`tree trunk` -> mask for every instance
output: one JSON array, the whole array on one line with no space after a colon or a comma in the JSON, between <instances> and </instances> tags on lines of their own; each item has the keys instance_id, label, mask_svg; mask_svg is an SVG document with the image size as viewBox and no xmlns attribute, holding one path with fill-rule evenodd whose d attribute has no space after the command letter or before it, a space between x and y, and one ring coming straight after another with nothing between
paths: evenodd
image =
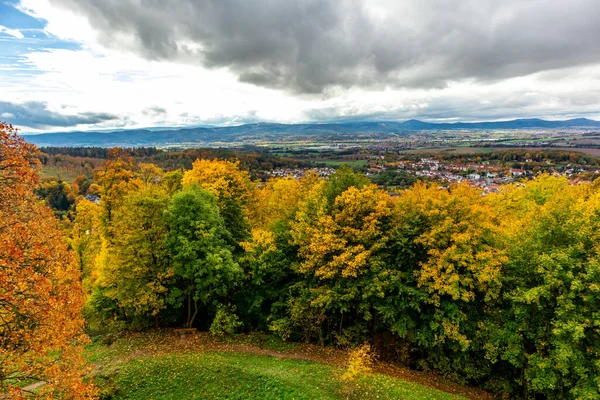
<instances>
[{"instance_id":1,"label":"tree trunk","mask_svg":"<svg viewBox=\"0 0 600 400\"><path fill-rule=\"evenodd\" d=\"M191 328L194 320L198 312L197 301L198 300L194 300L194 312L189 323L189 326L187 327Z\"/></svg>"},{"instance_id":2,"label":"tree trunk","mask_svg":"<svg viewBox=\"0 0 600 400\"><path fill-rule=\"evenodd\" d=\"M187 318L186 327L189 328L191 327L191 293L188 293L188 301L187 314Z\"/></svg>"}]
</instances>

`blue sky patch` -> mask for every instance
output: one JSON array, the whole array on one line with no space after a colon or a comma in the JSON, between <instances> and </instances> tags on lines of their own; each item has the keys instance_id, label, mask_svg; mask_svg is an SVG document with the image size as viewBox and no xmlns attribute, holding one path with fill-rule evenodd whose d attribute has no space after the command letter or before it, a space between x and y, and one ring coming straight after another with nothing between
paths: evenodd
<instances>
[{"instance_id":1,"label":"blue sky patch","mask_svg":"<svg viewBox=\"0 0 600 400\"><path fill-rule=\"evenodd\" d=\"M54 49L80 50L82 45L75 42L62 40L44 31L46 20L38 19L20 11L17 7L18 1L0 1L0 26L13 30L18 30L23 37L17 37L4 29L0 27L0 80L9 83L17 83L28 77L41 73L27 63L26 54Z\"/></svg>"},{"instance_id":2,"label":"blue sky patch","mask_svg":"<svg viewBox=\"0 0 600 400\"><path fill-rule=\"evenodd\" d=\"M17 1L4 1L0 0L0 24L11 29L43 29L46 23L44 20L40 20L20 11L16 7L19 2Z\"/></svg>"}]
</instances>

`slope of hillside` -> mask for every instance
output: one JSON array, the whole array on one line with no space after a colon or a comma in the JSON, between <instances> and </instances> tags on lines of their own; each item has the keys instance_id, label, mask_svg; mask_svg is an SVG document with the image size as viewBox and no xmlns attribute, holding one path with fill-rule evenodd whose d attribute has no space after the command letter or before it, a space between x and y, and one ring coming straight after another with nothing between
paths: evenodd
<instances>
[{"instance_id":1,"label":"slope of hillside","mask_svg":"<svg viewBox=\"0 0 600 400\"><path fill-rule=\"evenodd\" d=\"M487 393L447 382L436 376L410 370L390 369L383 363L376 367L376 372L352 381L346 381L342 379L347 361L345 352L327 347L287 343L256 341L259 337L240 335L235 338L219 338L202 332L181 338L167 330L125 335L109 345L97 343L88 346L87 357L95 365L94 380L102 389L105 397L134 399L191 398L214 399L363 399L368 398L391 399L429 399L454 400L470 398L489 398Z\"/></svg>"}]
</instances>

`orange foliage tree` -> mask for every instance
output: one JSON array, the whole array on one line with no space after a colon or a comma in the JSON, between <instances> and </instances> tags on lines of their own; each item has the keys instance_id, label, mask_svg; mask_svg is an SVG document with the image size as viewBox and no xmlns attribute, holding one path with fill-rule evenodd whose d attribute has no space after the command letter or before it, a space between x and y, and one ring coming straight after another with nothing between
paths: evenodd
<instances>
[{"instance_id":1,"label":"orange foliage tree","mask_svg":"<svg viewBox=\"0 0 600 400\"><path fill-rule=\"evenodd\" d=\"M83 376L87 371L82 354L82 345L86 339L82 329L84 322L81 315L83 300L79 270L51 211L32 191L39 179L37 171L37 149L20 138L13 126L0 123L0 394L9 392L11 399L25 396L28 383L39 382L37 396L44 398L94 398L95 389L91 384L84 382Z\"/></svg>"}]
</instances>

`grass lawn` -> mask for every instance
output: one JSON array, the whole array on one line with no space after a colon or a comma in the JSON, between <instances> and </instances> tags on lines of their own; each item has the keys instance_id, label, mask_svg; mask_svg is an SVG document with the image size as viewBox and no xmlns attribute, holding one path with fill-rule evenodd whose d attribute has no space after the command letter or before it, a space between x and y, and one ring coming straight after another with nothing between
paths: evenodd
<instances>
[{"instance_id":1,"label":"grass lawn","mask_svg":"<svg viewBox=\"0 0 600 400\"><path fill-rule=\"evenodd\" d=\"M105 391L107 397L117 399L316 399L462 399L463 397L384 375L374 374L351 383L340 380L345 369L324 364L307 361L236 352L218 352L206 351L168 354L137 358L117 364L96 379L97 384Z\"/></svg>"}]
</instances>

